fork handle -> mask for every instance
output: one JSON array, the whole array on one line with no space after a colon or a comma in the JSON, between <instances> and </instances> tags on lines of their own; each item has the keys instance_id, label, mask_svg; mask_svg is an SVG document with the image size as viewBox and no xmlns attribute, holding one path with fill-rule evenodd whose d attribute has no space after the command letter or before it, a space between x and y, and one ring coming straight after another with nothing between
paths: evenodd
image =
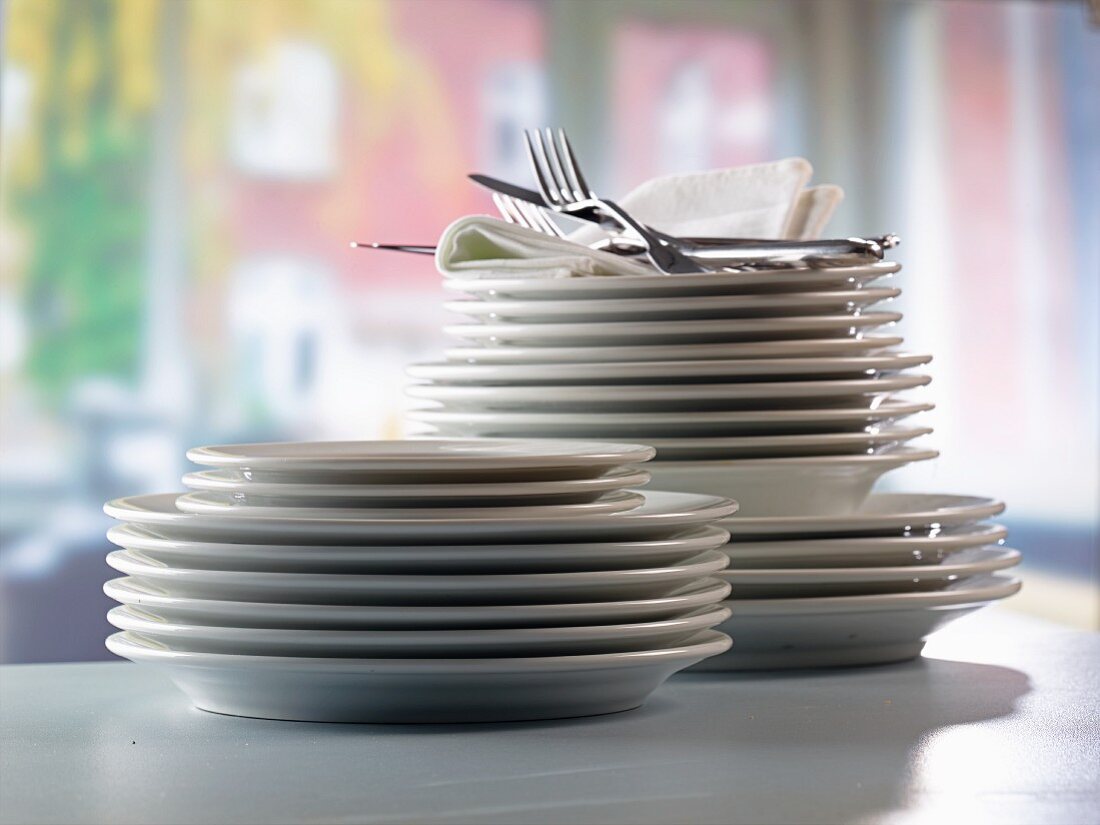
<instances>
[{"instance_id":1,"label":"fork handle","mask_svg":"<svg viewBox=\"0 0 1100 825\"><path fill-rule=\"evenodd\" d=\"M609 216L621 227L630 230L640 238L646 246L646 253L653 264L663 272L671 274L707 272L707 269L683 253L675 243L669 243L666 239L676 240L669 236L655 232L638 222L613 201L600 199L577 205L581 208L596 207ZM567 206L565 212L571 211Z\"/></svg>"}]
</instances>

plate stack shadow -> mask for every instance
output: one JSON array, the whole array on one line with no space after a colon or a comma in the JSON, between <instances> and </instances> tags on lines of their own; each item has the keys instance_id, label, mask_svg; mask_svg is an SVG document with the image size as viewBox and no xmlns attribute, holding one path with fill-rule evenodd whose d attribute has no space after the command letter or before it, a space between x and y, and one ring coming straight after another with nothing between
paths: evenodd
<instances>
[{"instance_id":1,"label":"plate stack shadow","mask_svg":"<svg viewBox=\"0 0 1100 825\"><path fill-rule=\"evenodd\" d=\"M658 489L730 496L740 503L739 515L721 522L733 535L731 569L719 575L732 584L731 618L721 626L735 638L731 651L708 660L703 667L740 669L876 663L916 657L926 635L949 619L1016 591L1018 580L992 574L1018 562L1019 553L1003 546L1004 528L980 522L1004 505L977 497L880 496L871 491L885 473L939 455L916 442L933 431L910 419L934 406L913 394L931 380L919 370L932 356L902 351L890 329L902 316L882 308L901 291L884 285L900 266L881 261L871 265L672 275L503 278L491 271L447 277L446 286L468 296L446 306L473 321L446 327L456 341L442 362L410 366L409 396L425 403L408 415L432 436L613 438L652 445L658 453L648 468Z\"/></svg>"},{"instance_id":2,"label":"plate stack shadow","mask_svg":"<svg viewBox=\"0 0 1100 825\"><path fill-rule=\"evenodd\" d=\"M727 566L727 533L713 524L737 511L737 503L714 495L636 491L650 479L642 465L655 451L642 445L559 440L443 439L410 441L245 444L192 449L187 457L208 468L184 476L190 492L138 496L109 502L104 510L121 521L107 535L120 548L106 560L125 576L106 583L105 592L123 605L108 613L115 628L107 647L122 657L162 667L198 708L233 715L312 721L411 722L512 721L610 713L639 706L669 675L729 648L729 637L712 629L731 615L721 604L731 587L715 575Z\"/></svg>"}]
</instances>

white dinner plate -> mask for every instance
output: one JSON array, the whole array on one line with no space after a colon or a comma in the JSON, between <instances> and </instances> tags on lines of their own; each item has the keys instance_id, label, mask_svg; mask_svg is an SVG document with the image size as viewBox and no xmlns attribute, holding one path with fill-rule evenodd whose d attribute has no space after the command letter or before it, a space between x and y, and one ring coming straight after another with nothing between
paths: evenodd
<instances>
[{"instance_id":1,"label":"white dinner plate","mask_svg":"<svg viewBox=\"0 0 1100 825\"><path fill-rule=\"evenodd\" d=\"M939 563L959 551L969 548L1001 544L1009 533L1002 524L973 524L932 530L923 533L880 537L870 536L841 538L749 541L743 540L726 545L724 549L730 559L730 569L781 568L810 568L921 565Z\"/></svg>"},{"instance_id":2,"label":"white dinner plate","mask_svg":"<svg viewBox=\"0 0 1100 825\"><path fill-rule=\"evenodd\" d=\"M493 299L454 301L444 303L446 309L469 317L494 321L501 320L528 323L633 321L637 320L662 321L696 319L723 319L824 314L835 314L862 308L897 297L901 291L893 288L861 288L863 289L745 295L638 298L582 298L562 300L541 300Z\"/></svg>"},{"instance_id":3,"label":"white dinner plate","mask_svg":"<svg viewBox=\"0 0 1100 825\"><path fill-rule=\"evenodd\" d=\"M572 440L484 439L423 439L419 440L363 441L280 442L197 447L187 451L187 457L197 464L249 472L254 480L340 481L345 477L378 483L437 482L459 479L464 482L553 480L595 477L622 465L643 462L653 457L653 450L639 445Z\"/></svg>"},{"instance_id":4,"label":"white dinner plate","mask_svg":"<svg viewBox=\"0 0 1100 825\"><path fill-rule=\"evenodd\" d=\"M119 524L108 529L107 540L123 548L137 550L155 561L171 566L218 570L247 570L265 572L360 573L506 573L592 571L659 566L722 547L730 535L720 528L703 527L674 538L646 541L573 542L564 544L395 545L311 545L247 544L164 539L137 526Z\"/></svg>"},{"instance_id":5,"label":"white dinner plate","mask_svg":"<svg viewBox=\"0 0 1100 825\"><path fill-rule=\"evenodd\" d=\"M633 651L675 646L729 618L729 609L713 606L680 617L650 622L592 626L521 628L412 630L312 630L245 628L169 623L132 606L119 606L108 612L108 621L119 630L132 631L171 648L199 652L278 656L366 657L392 658L530 656L554 656Z\"/></svg>"},{"instance_id":6,"label":"white dinner plate","mask_svg":"<svg viewBox=\"0 0 1100 825\"><path fill-rule=\"evenodd\" d=\"M907 447L893 447L872 454L738 459L719 461L657 461L650 466L654 487L680 492L704 492L727 495L736 492L743 517L783 517L838 516L853 513L863 504L875 483L885 474L915 462L934 459L940 454L936 450Z\"/></svg>"},{"instance_id":7,"label":"white dinner plate","mask_svg":"<svg viewBox=\"0 0 1100 825\"><path fill-rule=\"evenodd\" d=\"M656 323L652 321L524 324L520 323L486 324L471 323L443 327L447 334L462 340L508 344L519 344L543 346L607 346L612 344L705 343L778 340L807 338L851 337L901 320L901 314L888 312L869 312L859 315L849 314L759 319L733 319L672 321Z\"/></svg>"},{"instance_id":8,"label":"white dinner plate","mask_svg":"<svg viewBox=\"0 0 1100 825\"><path fill-rule=\"evenodd\" d=\"M291 657L196 653L172 649L123 631L108 638L107 648L123 658L161 666L199 709L239 716L305 721L406 723L511 721L583 716L616 712L638 707L672 673L728 649L731 640L723 634L706 630L679 646L634 652L515 658L425 659Z\"/></svg>"},{"instance_id":9,"label":"white dinner plate","mask_svg":"<svg viewBox=\"0 0 1100 825\"><path fill-rule=\"evenodd\" d=\"M598 437L612 433L644 441L654 437L721 436L859 431L868 426L896 421L934 408L934 404L891 398L872 408L865 407L767 410L701 411L692 413L651 411L641 412L610 411L581 413L568 411L539 412L495 411L482 412L430 409L409 411L406 415L412 421L428 424L447 432L468 435L522 434L532 437L568 434Z\"/></svg>"},{"instance_id":10,"label":"white dinner plate","mask_svg":"<svg viewBox=\"0 0 1100 825\"><path fill-rule=\"evenodd\" d=\"M496 384L512 386L572 384L669 383L677 384L716 381L834 378L868 378L885 373L891 373L925 364L932 360L932 356L892 352L866 356L676 361L669 360L621 362L503 364L470 364L447 362L412 365L406 371L412 378L444 384Z\"/></svg>"},{"instance_id":11,"label":"white dinner plate","mask_svg":"<svg viewBox=\"0 0 1100 825\"><path fill-rule=\"evenodd\" d=\"M680 274L673 276L630 276L550 278L462 278L449 276L443 280L445 288L469 294L494 298L539 299L651 297L706 295L746 294L834 289L852 289L897 272L901 267L898 263L882 261L858 267L812 268L694 274Z\"/></svg>"},{"instance_id":12,"label":"white dinner plate","mask_svg":"<svg viewBox=\"0 0 1100 825\"><path fill-rule=\"evenodd\" d=\"M476 346L447 348L444 354L449 362L477 364L548 364L552 365L595 362L601 363L689 361L718 359L725 360L848 357L864 355L888 355L887 350L903 343L903 338L896 336L867 336L862 337L731 343L637 345L564 347Z\"/></svg>"},{"instance_id":13,"label":"white dinner plate","mask_svg":"<svg viewBox=\"0 0 1100 825\"><path fill-rule=\"evenodd\" d=\"M540 411L546 409L592 411L600 409L645 410L677 409L691 412L712 409L811 406L874 404L877 399L928 384L931 379L926 374L888 376L867 379L736 383L568 385L540 386L486 386L431 384L412 385L406 388L407 395L417 399L438 402L451 409Z\"/></svg>"},{"instance_id":14,"label":"white dinner plate","mask_svg":"<svg viewBox=\"0 0 1100 825\"><path fill-rule=\"evenodd\" d=\"M427 519L542 518L580 518L624 512L635 509L645 501L644 496L638 492L619 490L607 494L597 500L583 503L511 506L493 506L409 507L397 508L386 505L378 507L355 506L351 507L331 506L287 506L267 503L253 504L243 501L235 494L226 492L204 491L181 495L176 501L176 508L186 513L218 515L228 519L247 518L311 519L317 520L387 518L395 514Z\"/></svg>"},{"instance_id":15,"label":"white dinner plate","mask_svg":"<svg viewBox=\"0 0 1100 825\"><path fill-rule=\"evenodd\" d=\"M919 656L927 636L950 621L1017 592L1020 588L1020 580L1002 574L960 581L940 591L880 595L782 599L735 600L724 603L734 614L718 628L737 637L736 647L728 654L717 657L696 669L722 671L864 665L902 661Z\"/></svg>"},{"instance_id":16,"label":"white dinner plate","mask_svg":"<svg viewBox=\"0 0 1100 825\"><path fill-rule=\"evenodd\" d=\"M605 494L629 487L642 487L650 480L647 471L635 468L621 468L596 477L550 481L393 484L316 484L282 481L261 482L249 479L246 472L235 470L211 470L188 473L182 481L189 489L230 493L244 503L263 503L296 506L324 505L329 506L440 506L461 504L487 506L574 504L592 502Z\"/></svg>"},{"instance_id":17,"label":"white dinner plate","mask_svg":"<svg viewBox=\"0 0 1100 825\"><path fill-rule=\"evenodd\" d=\"M845 596L941 590L955 582L1009 568L1019 563L1022 554L1017 550L1005 547L973 547L953 554L943 562L918 565L904 565L895 567L738 569L723 571L716 575L731 584L731 599L782 598Z\"/></svg>"},{"instance_id":18,"label":"white dinner plate","mask_svg":"<svg viewBox=\"0 0 1100 825\"><path fill-rule=\"evenodd\" d=\"M665 566L641 569L521 574L353 574L253 572L168 567L136 551L120 550L108 553L107 564L141 584L157 588L167 595L233 601L260 601L303 604L446 605L536 604L657 598L671 594L726 567L729 559L717 549Z\"/></svg>"},{"instance_id":19,"label":"white dinner plate","mask_svg":"<svg viewBox=\"0 0 1100 825\"><path fill-rule=\"evenodd\" d=\"M458 605L443 606L327 605L229 601L170 596L159 589L140 584L128 578L108 580L103 589L107 597L124 604L139 606L145 612L167 622L224 626L302 629L432 629L550 627L643 622L682 616L726 599L730 591L728 583L715 579L708 579L689 585L676 594L658 598L560 604Z\"/></svg>"},{"instance_id":20,"label":"white dinner plate","mask_svg":"<svg viewBox=\"0 0 1100 825\"><path fill-rule=\"evenodd\" d=\"M646 502L633 510L605 515L513 518L425 518L408 514L385 518L303 519L270 517L232 518L221 515L184 513L175 508L176 493L154 494L116 499L103 507L108 516L139 525L167 538L300 544L306 541L322 544L387 542L418 545L443 541L464 544L484 542L610 539L657 539L672 536L732 514L737 510L736 502L713 496L689 495L656 491L646 494Z\"/></svg>"},{"instance_id":21,"label":"white dinner plate","mask_svg":"<svg viewBox=\"0 0 1100 825\"><path fill-rule=\"evenodd\" d=\"M801 435L778 435L717 437L645 438L645 443L658 449L658 461L707 460L819 456L853 454L875 452L910 441L933 432L931 427L916 427L906 428L888 425L884 427L849 433L828 433Z\"/></svg>"},{"instance_id":22,"label":"white dinner plate","mask_svg":"<svg viewBox=\"0 0 1100 825\"><path fill-rule=\"evenodd\" d=\"M788 538L802 537L816 539L830 536L897 535L974 523L998 515L1006 508L1002 502L987 497L930 493L878 493L870 495L856 513L839 516L825 516L747 517L723 520L720 525L731 532L734 542L746 537L780 536Z\"/></svg>"}]
</instances>

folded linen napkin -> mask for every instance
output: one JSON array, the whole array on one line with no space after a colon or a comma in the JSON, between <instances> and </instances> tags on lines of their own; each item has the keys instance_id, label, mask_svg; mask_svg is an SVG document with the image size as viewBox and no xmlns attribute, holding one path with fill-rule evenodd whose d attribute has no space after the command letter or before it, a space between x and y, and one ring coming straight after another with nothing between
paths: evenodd
<instances>
[{"instance_id":1,"label":"folded linen napkin","mask_svg":"<svg viewBox=\"0 0 1100 825\"><path fill-rule=\"evenodd\" d=\"M822 237L826 225L843 199L843 189L835 185L819 185L802 190L792 212L784 237L791 240L815 240Z\"/></svg>"}]
</instances>

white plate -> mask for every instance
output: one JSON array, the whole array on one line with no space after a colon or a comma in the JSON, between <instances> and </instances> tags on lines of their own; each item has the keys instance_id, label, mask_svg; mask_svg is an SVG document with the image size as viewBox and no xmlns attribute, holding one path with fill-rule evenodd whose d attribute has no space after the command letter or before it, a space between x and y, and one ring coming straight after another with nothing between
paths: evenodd
<instances>
[{"instance_id":1,"label":"white plate","mask_svg":"<svg viewBox=\"0 0 1100 825\"><path fill-rule=\"evenodd\" d=\"M931 379L925 374L889 376L868 379L737 383L729 384L643 384L524 386L480 386L435 384L413 385L406 388L406 393L413 398L438 402L451 409L502 410L531 410L556 409L590 411L601 409L644 410L677 409L687 411L749 407L827 406L831 403L855 406L862 404L872 405L879 398L928 384Z\"/></svg>"},{"instance_id":2,"label":"white plate","mask_svg":"<svg viewBox=\"0 0 1100 825\"><path fill-rule=\"evenodd\" d=\"M849 337L900 321L901 313L870 312L859 315L833 315L760 319L706 320L673 321L656 323L650 321L542 324L471 324L453 325L443 328L446 333L461 340L546 346L607 346L612 344L705 343L778 340L805 338Z\"/></svg>"},{"instance_id":3,"label":"white plate","mask_svg":"<svg viewBox=\"0 0 1100 825\"><path fill-rule=\"evenodd\" d=\"M107 533L108 540L123 548L137 550L153 560L171 566L218 570L247 570L263 572L358 573L514 573L610 570L659 566L724 546L729 534L718 528L704 527L675 538L632 542L577 542L565 544L507 544L395 546L241 544L164 539L132 525L114 525Z\"/></svg>"},{"instance_id":4,"label":"white plate","mask_svg":"<svg viewBox=\"0 0 1100 825\"><path fill-rule=\"evenodd\" d=\"M728 584L714 578L690 585L675 595L652 599L552 604L427 606L341 605L314 605L214 600L171 596L127 578L109 580L102 589L108 597L123 604L134 605L166 622L241 627L258 627L300 629L433 629L551 627L644 622L679 617L721 601L731 592Z\"/></svg>"},{"instance_id":5,"label":"white plate","mask_svg":"<svg viewBox=\"0 0 1100 825\"><path fill-rule=\"evenodd\" d=\"M591 436L612 433L645 441L649 438L665 436L729 436L789 433L813 433L858 431L872 425L896 421L934 408L934 404L903 399L889 399L874 407L722 411L701 411L686 415L681 412L598 412L582 413L567 411L546 412L415 410L406 413L409 420L426 424L448 431L465 435L520 433L533 437L563 434L587 434Z\"/></svg>"},{"instance_id":6,"label":"white plate","mask_svg":"<svg viewBox=\"0 0 1100 825\"><path fill-rule=\"evenodd\" d=\"M197 464L252 472L253 480L284 479L310 481L325 480L340 481L340 474L355 475L355 480L383 483L427 480L431 483L459 479L464 482L487 480L555 480L595 477L622 465L644 462L653 456L652 450L639 445L569 440L483 439L419 440L383 441L277 442L199 447L187 451L187 457Z\"/></svg>"},{"instance_id":7,"label":"white plate","mask_svg":"<svg viewBox=\"0 0 1100 825\"><path fill-rule=\"evenodd\" d=\"M727 495L737 493L740 514L750 517L838 516L855 512L866 499L875 483L886 473L914 462L934 459L940 454L935 450L906 447L894 447L874 454L740 459L721 461L677 461L655 462L650 466L655 488L681 492L704 492Z\"/></svg>"},{"instance_id":8,"label":"white plate","mask_svg":"<svg viewBox=\"0 0 1100 825\"><path fill-rule=\"evenodd\" d=\"M488 506L570 504L592 502L604 494L625 488L645 486L649 479L648 473L642 469L623 468L592 478L559 480L555 481L397 484L315 484L280 481L262 482L250 480L245 472L233 470L211 470L189 473L183 477L183 482L189 489L231 493L243 503L273 503L295 506L323 504L329 506L351 506L355 504L411 506L461 504Z\"/></svg>"},{"instance_id":9,"label":"white plate","mask_svg":"<svg viewBox=\"0 0 1100 825\"><path fill-rule=\"evenodd\" d=\"M170 648L199 652L278 656L371 657L397 658L523 656L554 656L633 651L675 646L729 618L729 609L715 606L680 617L651 622L593 626L526 628L410 630L311 630L243 628L167 623L134 607L122 606L108 612L108 621L119 630L132 631Z\"/></svg>"},{"instance_id":10,"label":"white plate","mask_svg":"<svg viewBox=\"0 0 1100 825\"><path fill-rule=\"evenodd\" d=\"M534 518L580 518L624 512L635 509L645 501L643 494L624 490L619 490L587 503L489 507L462 506L442 507L394 507L286 506L266 503L254 504L245 502L233 493L206 491L185 494L176 499L176 508L186 513L218 515L228 519L248 518L311 519L317 520L387 518L394 515L406 515L410 518L439 519Z\"/></svg>"},{"instance_id":11,"label":"white plate","mask_svg":"<svg viewBox=\"0 0 1100 825\"><path fill-rule=\"evenodd\" d=\"M514 321L528 323L624 321L635 320L662 321L696 319L723 319L824 314L835 314L862 308L897 297L901 291L893 288L862 288L864 289L748 295L639 298L611 298L593 299L589 297L569 300L469 300L445 302L444 307L450 311L478 319Z\"/></svg>"},{"instance_id":12,"label":"white plate","mask_svg":"<svg viewBox=\"0 0 1100 825\"><path fill-rule=\"evenodd\" d=\"M1020 580L1006 576L989 576L957 583L941 591L883 595L787 599L738 600L725 603L734 613L719 629L735 635L738 643L731 652L707 662L699 669L720 671L863 665L902 661L919 655L929 634L951 621L989 603L1012 595L1020 589Z\"/></svg>"},{"instance_id":13,"label":"white plate","mask_svg":"<svg viewBox=\"0 0 1100 825\"><path fill-rule=\"evenodd\" d=\"M784 598L862 595L940 590L957 581L1006 569L1019 563L1022 554L1017 550L1005 547L975 547L959 551L940 563L892 567L740 569L722 572L716 575L731 584L731 599Z\"/></svg>"},{"instance_id":14,"label":"white plate","mask_svg":"<svg viewBox=\"0 0 1100 825\"><path fill-rule=\"evenodd\" d=\"M671 594L726 567L729 559L717 549L662 567L623 570L519 574L456 574L434 575L291 573L213 570L167 567L136 551L118 550L107 555L107 564L141 584L154 587L171 596L234 601L260 601L297 604L448 605L536 604L657 598Z\"/></svg>"},{"instance_id":15,"label":"white plate","mask_svg":"<svg viewBox=\"0 0 1100 825\"><path fill-rule=\"evenodd\" d=\"M904 428L892 426L849 433L829 433L802 435L778 435L723 437L673 438L645 438L646 443L658 449L658 461L712 460L820 456L868 453L898 445L931 433L933 428L925 427Z\"/></svg>"},{"instance_id":16,"label":"white plate","mask_svg":"<svg viewBox=\"0 0 1100 825\"><path fill-rule=\"evenodd\" d=\"M654 539L668 537L736 513L737 503L717 497L658 492L647 493L644 505L622 513L577 517L481 518L455 518L433 519L409 516L385 518L315 519L274 518L228 518L224 515L181 513L175 506L176 493L155 494L117 499L104 506L106 514L125 522L139 524L166 538L229 540L268 543L300 543L308 541L320 544L387 542L410 544L434 543L441 540L463 545L479 542L609 539Z\"/></svg>"},{"instance_id":17,"label":"white plate","mask_svg":"<svg viewBox=\"0 0 1100 825\"><path fill-rule=\"evenodd\" d=\"M713 631L704 631L681 646L644 651L553 657L453 659L364 659L277 657L185 652L169 649L134 634L117 633L107 639L107 648L124 659L160 665L198 708L231 715L303 721L356 722L490 722L585 716L637 708L670 674L729 648L729 637Z\"/></svg>"},{"instance_id":18,"label":"white plate","mask_svg":"<svg viewBox=\"0 0 1100 825\"><path fill-rule=\"evenodd\" d=\"M987 497L930 493L926 494L904 493L878 493L870 495L856 513L841 516L767 517L748 517L723 520L720 525L731 532L734 542L744 537L771 536L817 538L830 536L895 535L974 523L1001 513L1006 508L1002 502Z\"/></svg>"},{"instance_id":19,"label":"white plate","mask_svg":"<svg viewBox=\"0 0 1100 825\"><path fill-rule=\"evenodd\" d=\"M861 355L888 355L884 350L902 344L903 338L896 336L865 336L853 338L805 339L782 341L638 346L628 344L619 346L555 347L521 347L515 346L453 347L444 351L449 362L477 364L548 364L552 365L595 362L601 363L689 361L720 359L728 360L845 357Z\"/></svg>"},{"instance_id":20,"label":"white plate","mask_svg":"<svg viewBox=\"0 0 1100 825\"><path fill-rule=\"evenodd\" d=\"M467 279L452 277L444 278L444 286L449 289L478 296L532 299L654 297L697 295L751 294L755 293L835 289L851 289L897 272L900 264L884 261L856 267L686 274L671 276L628 276L512 279L492 278Z\"/></svg>"},{"instance_id":21,"label":"white plate","mask_svg":"<svg viewBox=\"0 0 1100 825\"><path fill-rule=\"evenodd\" d=\"M882 373L890 373L926 364L933 356L902 353L883 353L867 356L675 361L671 360L620 362L503 364L468 364L449 362L412 365L406 371L412 378L446 384L498 384L511 386L556 384L693 383L708 380L748 379L753 380L811 378L869 378Z\"/></svg>"},{"instance_id":22,"label":"white plate","mask_svg":"<svg viewBox=\"0 0 1100 825\"><path fill-rule=\"evenodd\" d=\"M1007 537L1008 531L1004 526L995 524L977 524L933 530L926 533L901 536L757 541L740 540L723 548L731 560L730 569L856 567L936 564L963 549L999 544Z\"/></svg>"}]
</instances>

